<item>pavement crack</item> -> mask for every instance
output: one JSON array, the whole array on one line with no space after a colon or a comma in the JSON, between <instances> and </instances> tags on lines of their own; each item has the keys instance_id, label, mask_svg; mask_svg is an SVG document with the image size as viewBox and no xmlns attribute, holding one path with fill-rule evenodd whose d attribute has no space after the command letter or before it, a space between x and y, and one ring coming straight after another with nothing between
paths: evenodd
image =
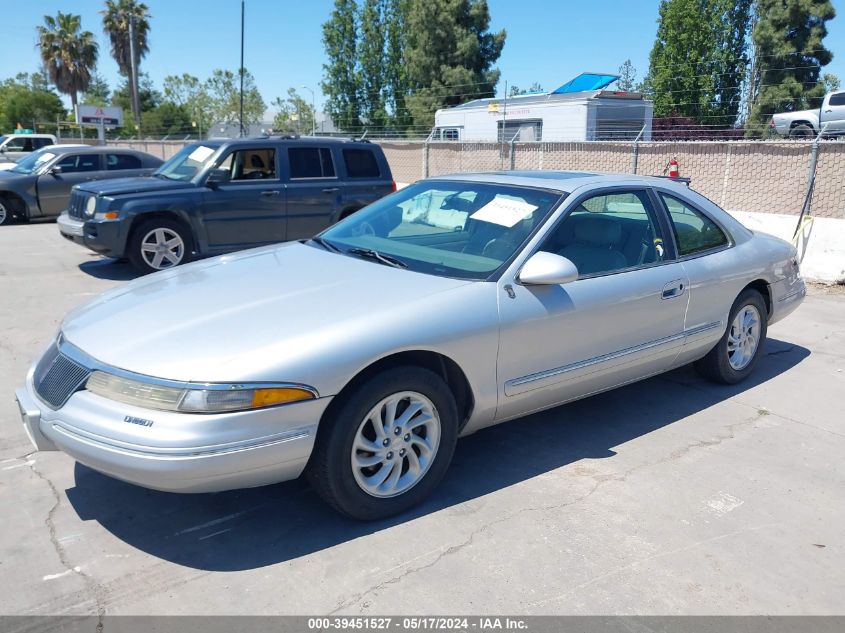
<instances>
[{"instance_id":1,"label":"pavement crack","mask_svg":"<svg viewBox=\"0 0 845 633\"><path fill-rule=\"evenodd\" d=\"M54 483L35 466L35 460L27 460L31 471L40 479L47 484L53 498L53 503L44 522L48 530L50 540L61 564L71 573L79 575L83 580L88 591L94 599L96 607L98 621L95 629L97 633L102 633L104 629L103 621L105 613L102 587L92 576L85 572L78 566L74 566L69 559L66 551L58 539L55 521L55 515L61 504L61 497ZM36 453L30 453L28 457Z\"/></svg>"}]
</instances>

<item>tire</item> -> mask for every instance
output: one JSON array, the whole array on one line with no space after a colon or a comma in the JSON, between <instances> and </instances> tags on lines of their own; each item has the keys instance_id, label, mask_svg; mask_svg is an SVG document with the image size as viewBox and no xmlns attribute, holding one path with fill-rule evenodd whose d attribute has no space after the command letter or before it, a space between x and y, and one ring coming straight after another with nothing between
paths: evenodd
<instances>
[{"instance_id":1,"label":"tire","mask_svg":"<svg viewBox=\"0 0 845 633\"><path fill-rule=\"evenodd\" d=\"M308 479L319 495L335 510L352 518L367 521L382 519L401 513L427 498L446 473L454 452L458 431L458 415L454 396L442 378L429 370L408 366L389 370L371 378L337 404L324 419L306 472ZM393 409L397 423L392 432L383 428L378 434L374 416L384 419L391 415L391 401L398 403ZM402 426L402 415L412 406L420 412L410 415L411 426Z\"/></svg>"},{"instance_id":2,"label":"tire","mask_svg":"<svg viewBox=\"0 0 845 633\"><path fill-rule=\"evenodd\" d=\"M762 295L754 289L746 289L736 299L729 314L728 325L724 334L714 348L704 357L693 364L696 370L704 377L714 382L725 384L735 384L745 379L753 370L758 361L765 343L767 332L767 309Z\"/></svg>"},{"instance_id":3,"label":"tire","mask_svg":"<svg viewBox=\"0 0 845 633\"><path fill-rule=\"evenodd\" d=\"M789 136L791 138L811 138L815 136L815 132L811 126L806 124L799 124L790 129Z\"/></svg>"},{"instance_id":4,"label":"tire","mask_svg":"<svg viewBox=\"0 0 845 633\"><path fill-rule=\"evenodd\" d=\"M15 216L13 206L8 199L4 197L0 197L0 226L4 226L13 223Z\"/></svg>"},{"instance_id":5,"label":"tire","mask_svg":"<svg viewBox=\"0 0 845 633\"><path fill-rule=\"evenodd\" d=\"M192 241L190 233L180 222L167 218L154 218L143 222L134 230L129 240L128 257L131 264L140 272L145 274L161 270L165 270L190 261L192 257Z\"/></svg>"}]
</instances>

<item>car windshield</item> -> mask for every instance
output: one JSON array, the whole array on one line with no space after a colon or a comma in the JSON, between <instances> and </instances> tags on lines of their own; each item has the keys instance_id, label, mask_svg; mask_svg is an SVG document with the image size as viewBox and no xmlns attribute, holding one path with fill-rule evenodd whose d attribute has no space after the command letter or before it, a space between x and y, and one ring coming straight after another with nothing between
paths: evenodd
<instances>
[{"instance_id":1,"label":"car windshield","mask_svg":"<svg viewBox=\"0 0 845 633\"><path fill-rule=\"evenodd\" d=\"M155 175L172 180L183 181L188 181L192 179L209 165L212 158L217 152L217 148L199 144L187 146L174 155L156 170Z\"/></svg>"},{"instance_id":2,"label":"car windshield","mask_svg":"<svg viewBox=\"0 0 845 633\"><path fill-rule=\"evenodd\" d=\"M33 152L18 161L10 171L14 173L31 174L39 170L44 165L56 157L56 154L45 149L41 149Z\"/></svg>"},{"instance_id":3,"label":"car windshield","mask_svg":"<svg viewBox=\"0 0 845 633\"><path fill-rule=\"evenodd\" d=\"M516 253L564 194L547 190L488 183L441 181L424 181L412 185L374 203L320 234L315 246L325 247L378 263L440 276L470 279L486 279Z\"/></svg>"}]
</instances>

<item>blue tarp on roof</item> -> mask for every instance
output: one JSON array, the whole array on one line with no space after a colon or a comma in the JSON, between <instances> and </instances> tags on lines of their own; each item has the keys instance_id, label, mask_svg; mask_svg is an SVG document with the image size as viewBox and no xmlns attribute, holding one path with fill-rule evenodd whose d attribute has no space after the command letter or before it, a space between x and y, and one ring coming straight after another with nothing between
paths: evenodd
<instances>
[{"instance_id":1,"label":"blue tarp on roof","mask_svg":"<svg viewBox=\"0 0 845 633\"><path fill-rule=\"evenodd\" d=\"M552 94L557 94L577 92L601 90L609 85L619 78L619 75L587 73L582 73L571 80L554 91Z\"/></svg>"}]
</instances>

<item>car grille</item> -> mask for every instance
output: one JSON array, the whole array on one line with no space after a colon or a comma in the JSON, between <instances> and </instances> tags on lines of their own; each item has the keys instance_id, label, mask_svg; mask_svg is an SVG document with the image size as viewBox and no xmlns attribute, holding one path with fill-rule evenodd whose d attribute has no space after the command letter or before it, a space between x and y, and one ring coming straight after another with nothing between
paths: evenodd
<instances>
[{"instance_id":1,"label":"car grille","mask_svg":"<svg viewBox=\"0 0 845 633\"><path fill-rule=\"evenodd\" d=\"M82 386L90 374L90 370L79 364L60 352L57 346L53 345L39 362L34 373L34 387L39 396L54 408L58 409L63 406L70 396Z\"/></svg>"},{"instance_id":2,"label":"car grille","mask_svg":"<svg viewBox=\"0 0 845 633\"><path fill-rule=\"evenodd\" d=\"M68 207L68 216L81 220L84 220L84 211L88 196L86 194L76 191L72 191Z\"/></svg>"}]
</instances>

